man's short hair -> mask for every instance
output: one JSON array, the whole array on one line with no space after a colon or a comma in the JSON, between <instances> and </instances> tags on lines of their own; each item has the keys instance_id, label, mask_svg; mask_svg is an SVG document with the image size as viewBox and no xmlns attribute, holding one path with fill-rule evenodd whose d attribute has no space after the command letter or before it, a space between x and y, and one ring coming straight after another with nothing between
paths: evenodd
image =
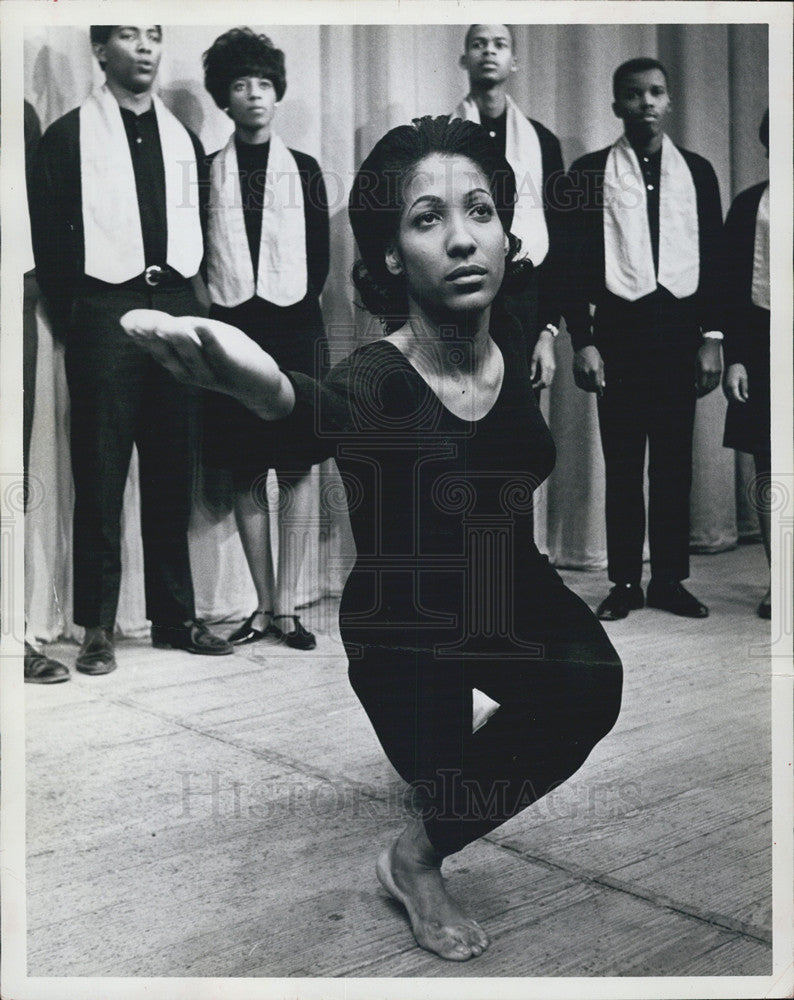
<instances>
[{"instance_id":1,"label":"man's short hair","mask_svg":"<svg viewBox=\"0 0 794 1000\"><path fill-rule=\"evenodd\" d=\"M464 43L464 53L468 50L470 43L472 34L474 30L479 24L484 22L480 22L476 24L471 24L467 30ZM510 38L511 50L515 49L513 32L510 25L504 25Z\"/></svg>"},{"instance_id":2,"label":"man's short hair","mask_svg":"<svg viewBox=\"0 0 794 1000\"><path fill-rule=\"evenodd\" d=\"M90 25L90 40L92 45L99 44L103 45L107 43L115 26L108 26Z\"/></svg>"},{"instance_id":3,"label":"man's short hair","mask_svg":"<svg viewBox=\"0 0 794 1000\"><path fill-rule=\"evenodd\" d=\"M107 26L91 25L89 31L91 45L106 45L110 38L112 32L116 26L114 25ZM100 67L104 70L105 64L100 60ZM159 29L162 27L158 25Z\"/></svg>"},{"instance_id":4,"label":"man's short hair","mask_svg":"<svg viewBox=\"0 0 794 1000\"><path fill-rule=\"evenodd\" d=\"M640 57L629 60L620 65L615 71L613 75L613 95L616 100L618 96L618 90L624 79L630 75L651 70L658 70L664 75L666 84L670 85L667 71L664 65L656 59L648 57Z\"/></svg>"}]
</instances>

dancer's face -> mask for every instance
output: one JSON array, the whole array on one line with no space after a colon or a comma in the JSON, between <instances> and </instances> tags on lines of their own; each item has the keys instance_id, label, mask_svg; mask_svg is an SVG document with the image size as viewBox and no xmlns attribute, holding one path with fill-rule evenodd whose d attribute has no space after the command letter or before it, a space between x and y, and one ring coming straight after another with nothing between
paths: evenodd
<instances>
[{"instance_id":1,"label":"dancer's face","mask_svg":"<svg viewBox=\"0 0 794 1000\"><path fill-rule=\"evenodd\" d=\"M613 110L616 116L622 119L627 133L637 133L645 137L657 136L663 132L665 121L670 109L670 98L664 73L657 68L629 74L621 81L617 89L617 96L613 104Z\"/></svg>"},{"instance_id":2,"label":"dancer's face","mask_svg":"<svg viewBox=\"0 0 794 1000\"><path fill-rule=\"evenodd\" d=\"M94 51L100 63L104 63L104 70L107 78L133 93L144 93L152 87L160 63L162 48L162 32L159 25L147 26L114 26L106 43L94 45Z\"/></svg>"},{"instance_id":3,"label":"dancer's face","mask_svg":"<svg viewBox=\"0 0 794 1000\"><path fill-rule=\"evenodd\" d=\"M270 79L257 76L243 76L232 81L229 88L229 103L227 112L236 125L249 130L269 129L273 120L277 101L275 87Z\"/></svg>"},{"instance_id":4,"label":"dancer's face","mask_svg":"<svg viewBox=\"0 0 794 1000\"><path fill-rule=\"evenodd\" d=\"M386 265L391 274L405 276L408 297L430 314L437 315L482 311L491 304L502 282L508 241L495 207L486 178L478 167L466 157L431 154L421 161L407 180L403 194L403 209L395 244L386 251Z\"/></svg>"}]
</instances>

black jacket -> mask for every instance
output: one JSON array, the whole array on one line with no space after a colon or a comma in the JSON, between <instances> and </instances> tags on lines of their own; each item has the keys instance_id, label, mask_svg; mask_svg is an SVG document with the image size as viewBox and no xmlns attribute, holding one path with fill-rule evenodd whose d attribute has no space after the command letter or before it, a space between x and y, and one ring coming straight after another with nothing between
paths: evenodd
<instances>
[{"instance_id":1,"label":"black jacket","mask_svg":"<svg viewBox=\"0 0 794 1000\"><path fill-rule=\"evenodd\" d=\"M566 193L568 222L565 233L566 263L562 308L575 351L594 342L589 306L593 304L595 308L620 301L607 290L605 284L605 257L603 227L603 180L610 146L579 158L570 168ZM692 174L696 192L699 232L700 281L690 303L701 331L721 329L723 311L720 304L721 288L720 270L723 227L719 188L713 168L706 159L678 146Z\"/></svg>"},{"instance_id":2,"label":"black jacket","mask_svg":"<svg viewBox=\"0 0 794 1000\"><path fill-rule=\"evenodd\" d=\"M38 146L31 169L30 204L31 229L37 281L46 299L52 321L57 331L63 332L68 322L72 302L79 283L84 274L84 242L80 163L79 108L75 108L54 122L45 132ZM205 154L199 139L187 129L194 147L200 187L206 183L202 175L205 165Z\"/></svg>"}]
</instances>

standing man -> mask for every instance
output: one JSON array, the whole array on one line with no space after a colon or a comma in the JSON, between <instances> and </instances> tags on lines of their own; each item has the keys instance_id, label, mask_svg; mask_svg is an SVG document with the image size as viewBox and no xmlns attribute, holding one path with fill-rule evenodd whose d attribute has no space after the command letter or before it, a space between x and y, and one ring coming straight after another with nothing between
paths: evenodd
<instances>
[{"instance_id":1,"label":"standing man","mask_svg":"<svg viewBox=\"0 0 794 1000\"><path fill-rule=\"evenodd\" d=\"M529 289L518 295L504 295L504 303L520 322L525 339L532 380L537 390L551 384L556 367L553 342L559 331L560 312L558 281L562 217L555 206L565 174L559 140L539 122L526 118L506 91L507 80L517 69L512 32L507 25L473 24L468 29L460 64L469 75L469 93L455 111L455 116L483 124L515 172L518 197L512 231L521 241L523 251L536 268Z\"/></svg>"},{"instance_id":2,"label":"standing man","mask_svg":"<svg viewBox=\"0 0 794 1000\"><path fill-rule=\"evenodd\" d=\"M116 668L113 639L121 573L120 526L124 490L134 442L138 447L147 616L152 622L152 645L215 655L232 652L231 646L196 620L187 539L191 503L196 396L130 345L118 318L132 307L156 308L180 316L201 310L189 280L197 272L204 253L198 203L198 167L205 157L200 143L152 93L163 47L161 26L91 26L91 44L107 80L84 103L55 122L42 137L34 169L31 216L37 275L55 330L66 339L66 368L71 400L71 455L75 494L73 534L74 566L74 621L86 630L75 668L85 674L105 674Z\"/></svg>"},{"instance_id":3,"label":"standing man","mask_svg":"<svg viewBox=\"0 0 794 1000\"><path fill-rule=\"evenodd\" d=\"M580 389L597 393L600 429L606 468L606 517L609 579L615 585L596 611L603 620L619 620L645 603L641 582L645 532L644 469L646 442L649 448L649 499L648 516L651 568L646 604L688 617L705 618L709 611L681 583L689 574L689 495L691 483L692 441L696 397L710 393L721 380L718 255L723 221L715 172L704 158L675 146L663 130L670 107L666 69L655 59L639 58L620 65L613 75L614 113L624 122L624 134L614 145L582 157L571 167L573 206L567 299L564 311L574 347L574 377Z\"/></svg>"}]
</instances>

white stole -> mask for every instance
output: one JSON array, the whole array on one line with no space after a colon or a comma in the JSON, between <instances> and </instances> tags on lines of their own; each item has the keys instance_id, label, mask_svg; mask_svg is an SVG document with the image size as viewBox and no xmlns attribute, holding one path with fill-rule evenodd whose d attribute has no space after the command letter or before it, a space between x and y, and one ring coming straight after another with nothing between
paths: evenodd
<instances>
[{"instance_id":1,"label":"white stole","mask_svg":"<svg viewBox=\"0 0 794 1000\"><path fill-rule=\"evenodd\" d=\"M768 310L770 309L770 268L769 245L770 193L768 183L759 202L755 228L751 300L755 306Z\"/></svg>"},{"instance_id":2,"label":"white stole","mask_svg":"<svg viewBox=\"0 0 794 1000\"><path fill-rule=\"evenodd\" d=\"M119 283L132 279L143 272L146 266L134 171L127 136L118 103L106 84L93 92L79 108L79 126L82 208L85 248L85 274L104 282ZM164 166L167 233L167 264L188 279L197 273L204 253L198 203L198 180L195 150L188 132L157 96L153 96Z\"/></svg>"},{"instance_id":3,"label":"white stole","mask_svg":"<svg viewBox=\"0 0 794 1000\"><path fill-rule=\"evenodd\" d=\"M539 266L546 257L549 247L549 237L543 206L543 169L540 142L535 128L521 112L511 97L507 96L505 157L515 173L517 193L512 231L521 240L522 248L521 256L529 258L535 266ZM469 95L457 107L454 116L481 124L480 112L476 103Z\"/></svg>"},{"instance_id":4,"label":"white stole","mask_svg":"<svg viewBox=\"0 0 794 1000\"><path fill-rule=\"evenodd\" d=\"M255 280L245 225L234 134L213 160L211 170L207 257L209 289L213 302L228 307L236 306L256 296L283 307L299 302L305 297L308 286L305 222L303 191L296 161L280 137L272 132L267 164L257 276Z\"/></svg>"},{"instance_id":5,"label":"white stole","mask_svg":"<svg viewBox=\"0 0 794 1000\"><path fill-rule=\"evenodd\" d=\"M624 134L609 150L605 167L603 197L603 223L605 258L605 281L607 289L624 300L633 301L653 292L657 286L652 249L644 178L635 152ZM699 284L699 230L696 189L686 160L670 139L664 134L662 142L660 187L658 284L662 285L678 299L694 294Z\"/></svg>"}]
</instances>

